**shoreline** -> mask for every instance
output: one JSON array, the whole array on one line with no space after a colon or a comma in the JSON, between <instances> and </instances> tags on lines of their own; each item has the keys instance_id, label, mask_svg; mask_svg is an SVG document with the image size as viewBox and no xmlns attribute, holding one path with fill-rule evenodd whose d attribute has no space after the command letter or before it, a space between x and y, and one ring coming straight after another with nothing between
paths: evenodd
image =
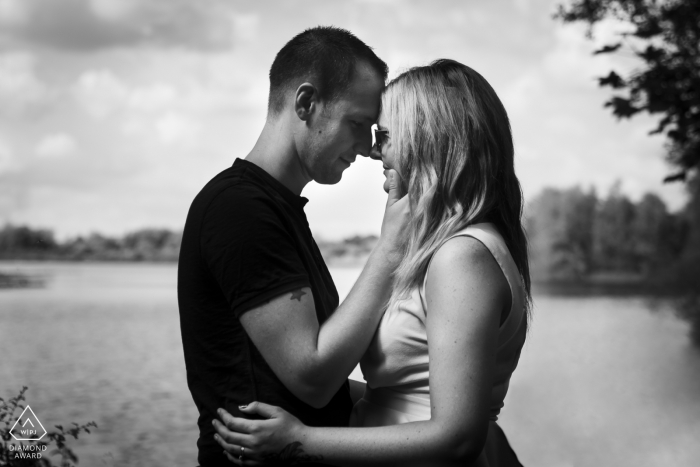
<instances>
[{"instance_id":1,"label":"shoreline","mask_svg":"<svg viewBox=\"0 0 700 467\"><path fill-rule=\"evenodd\" d=\"M537 294L564 296L588 296L593 295L670 297L677 296L677 292L667 281L655 280L640 274L628 273L611 273L607 272L576 278L558 279L554 278L532 277L532 291ZM48 279L43 271L39 274L21 270L23 265L35 267L44 264L63 264L112 266L143 265L164 266L171 265L176 266L178 261L168 260L83 259L79 260L64 258L0 258L0 289L35 288L45 287ZM361 269L367 260L368 254L348 254L344 255L331 255L325 258L327 266L332 269Z\"/></svg>"}]
</instances>

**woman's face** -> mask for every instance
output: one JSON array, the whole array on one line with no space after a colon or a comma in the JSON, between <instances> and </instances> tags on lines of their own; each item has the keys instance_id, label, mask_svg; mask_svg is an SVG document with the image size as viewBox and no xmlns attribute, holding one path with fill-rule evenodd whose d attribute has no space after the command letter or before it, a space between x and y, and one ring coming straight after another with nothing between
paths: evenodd
<instances>
[{"instance_id":1,"label":"woman's face","mask_svg":"<svg viewBox=\"0 0 700 467\"><path fill-rule=\"evenodd\" d=\"M370 155L373 159L382 161L384 172L386 179L383 186L385 192L389 193L389 188L388 171L394 169L398 174L397 161L398 163L392 144L391 135L389 134L384 136L381 146L381 151L379 151L376 142L372 149ZM378 130L383 131L387 131L389 127L389 123L385 113L381 113L377 123Z\"/></svg>"}]
</instances>

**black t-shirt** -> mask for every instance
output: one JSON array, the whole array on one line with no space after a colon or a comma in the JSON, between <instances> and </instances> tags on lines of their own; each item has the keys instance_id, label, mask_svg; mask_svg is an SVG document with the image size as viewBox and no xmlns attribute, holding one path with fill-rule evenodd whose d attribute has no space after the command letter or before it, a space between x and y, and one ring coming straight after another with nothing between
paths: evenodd
<instances>
[{"instance_id":1,"label":"black t-shirt","mask_svg":"<svg viewBox=\"0 0 700 467\"><path fill-rule=\"evenodd\" d=\"M352 404L346 382L325 408L315 409L295 397L274 374L240 324L239 318L245 312L281 294L303 287L311 287L319 323L323 323L338 306L339 300L334 284L310 231L303 208L308 200L294 194L260 167L238 158L232 166L219 174L205 186L192 203L186 220L178 266L178 302L188 385L199 412L199 462L202 467L231 465L214 439L213 419L217 408L223 407L235 416L242 416L237 407L255 400L282 407L310 426L347 426Z\"/></svg>"}]
</instances>

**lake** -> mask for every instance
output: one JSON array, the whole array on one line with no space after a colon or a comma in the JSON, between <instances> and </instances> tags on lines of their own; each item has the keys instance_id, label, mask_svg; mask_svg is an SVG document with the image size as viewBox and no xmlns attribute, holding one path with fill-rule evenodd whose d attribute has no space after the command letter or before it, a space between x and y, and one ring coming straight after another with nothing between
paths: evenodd
<instances>
[{"instance_id":1,"label":"lake","mask_svg":"<svg viewBox=\"0 0 700 467\"><path fill-rule=\"evenodd\" d=\"M176 298L176 266L171 264L89 264L0 262L0 272L22 272L45 277L46 288L0 290L0 398L13 397L23 385L28 385L27 402L47 429L57 424L96 421L100 428L72 443L83 467L114 466L196 466L197 413L186 385ZM689 344L686 324L680 321L662 304L653 308L642 297L562 297L536 293L533 323L499 421L525 466L549 467L578 466L690 467L698 464L700 445L700 352ZM359 269L332 269L341 297L347 294Z\"/></svg>"}]
</instances>

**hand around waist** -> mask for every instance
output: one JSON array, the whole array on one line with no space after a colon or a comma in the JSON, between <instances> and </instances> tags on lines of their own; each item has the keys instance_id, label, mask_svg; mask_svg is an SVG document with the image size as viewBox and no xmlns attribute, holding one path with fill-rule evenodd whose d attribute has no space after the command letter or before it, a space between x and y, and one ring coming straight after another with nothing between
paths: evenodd
<instances>
[{"instance_id":1,"label":"hand around waist","mask_svg":"<svg viewBox=\"0 0 700 467\"><path fill-rule=\"evenodd\" d=\"M221 421L214 419L213 424L217 432L214 436L215 440L221 445L227 458L236 465L254 466L267 464L278 465L289 465L305 462L321 462L323 457L311 455L305 452L303 447L305 424L282 408L258 402L238 407L246 415L263 417L263 420L252 420L233 416L222 408L217 411Z\"/></svg>"}]
</instances>

